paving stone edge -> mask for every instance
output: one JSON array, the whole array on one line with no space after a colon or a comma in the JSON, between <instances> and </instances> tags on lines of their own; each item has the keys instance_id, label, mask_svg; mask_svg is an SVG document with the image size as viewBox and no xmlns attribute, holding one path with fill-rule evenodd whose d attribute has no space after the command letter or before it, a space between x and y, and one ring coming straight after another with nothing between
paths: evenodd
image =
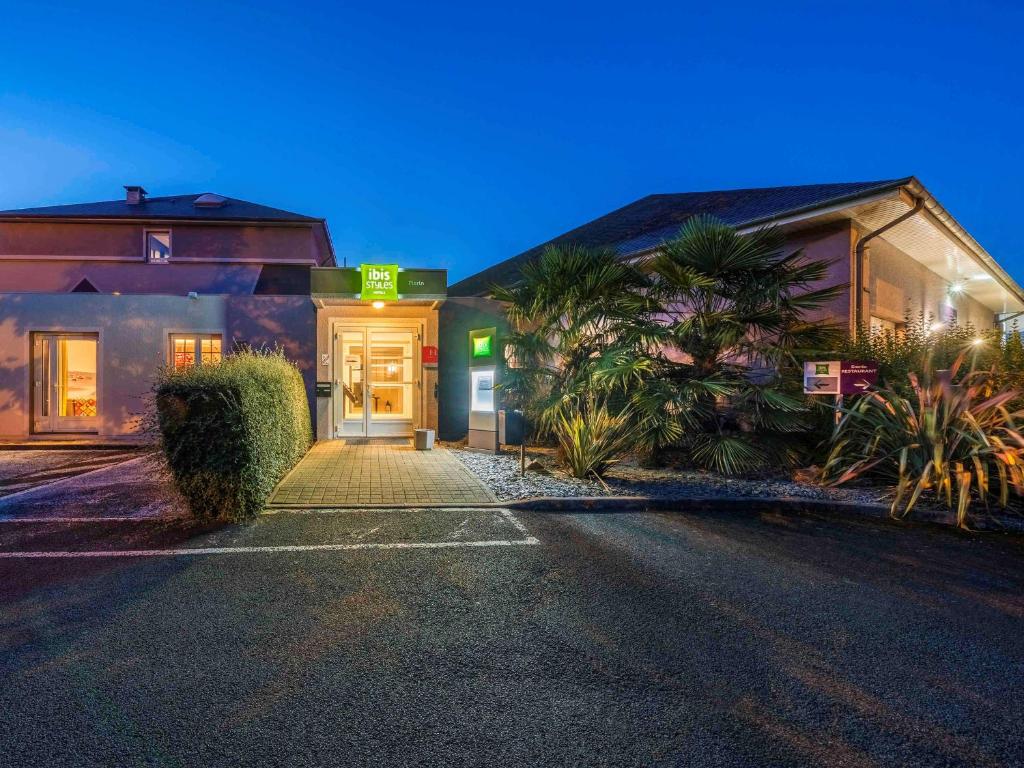
<instances>
[{"instance_id":1,"label":"paving stone edge","mask_svg":"<svg viewBox=\"0 0 1024 768\"><path fill-rule=\"evenodd\" d=\"M888 505L792 497L725 497L717 496L664 499L635 497L536 497L505 502L499 505L510 509L543 512L564 512L583 509L590 512L669 511L696 513L720 511L750 512L755 513L791 511L860 516L894 523L919 522L955 527L955 513L938 510L916 510L909 518L892 518ZM978 531L996 531L1024 533L1024 517L1013 517L1002 515L971 515L968 520L968 529Z\"/></svg>"}]
</instances>

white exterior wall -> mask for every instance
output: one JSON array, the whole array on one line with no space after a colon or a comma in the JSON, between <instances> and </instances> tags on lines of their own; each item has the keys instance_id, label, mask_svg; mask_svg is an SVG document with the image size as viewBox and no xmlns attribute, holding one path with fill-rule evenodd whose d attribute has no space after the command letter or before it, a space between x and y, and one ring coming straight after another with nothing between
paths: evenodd
<instances>
[{"instance_id":1,"label":"white exterior wall","mask_svg":"<svg viewBox=\"0 0 1024 768\"><path fill-rule=\"evenodd\" d=\"M58 294L0 293L0 437L26 438L30 432L31 406L31 332L84 332L98 334L97 408L100 420L99 435L110 437L139 434L141 417L149 409L152 383L159 368L168 363L169 333L188 332L222 334L227 345L225 298L218 296L202 296L196 300L178 296L88 294L84 293Z\"/></svg>"}]
</instances>

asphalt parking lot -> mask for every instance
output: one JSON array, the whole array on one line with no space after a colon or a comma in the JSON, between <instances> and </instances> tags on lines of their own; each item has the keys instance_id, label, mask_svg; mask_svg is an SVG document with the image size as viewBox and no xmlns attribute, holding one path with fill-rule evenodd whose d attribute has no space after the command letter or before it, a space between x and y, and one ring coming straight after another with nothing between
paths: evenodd
<instances>
[{"instance_id":1,"label":"asphalt parking lot","mask_svg":"<svg viewBox=\"0 0 1024 768\"><path fill-rule=\"evenodd\" d=\"M631 514L529 514L485 509L275 514L246 527L188 528L179 522L113 521L67 532L70 524L11 522L0 525L0 690L4 737L0 763L11 765L666 765L992 766L1021 764L1024 705L1024 547L1018 538L802 516Z\"/></svg>"},{"instance_id":2,"label":"asphalt parking lot","mask_svg":"<svg viewBox=\"0 0 1024 768\"><path fill-rule=\"evenodd\" d=\"M140 452L132 450L57 450L53 449L27 450L0 450L0 498L25 491L42 485L114 465L138 457Z\"/></svg>"}]
</instances>

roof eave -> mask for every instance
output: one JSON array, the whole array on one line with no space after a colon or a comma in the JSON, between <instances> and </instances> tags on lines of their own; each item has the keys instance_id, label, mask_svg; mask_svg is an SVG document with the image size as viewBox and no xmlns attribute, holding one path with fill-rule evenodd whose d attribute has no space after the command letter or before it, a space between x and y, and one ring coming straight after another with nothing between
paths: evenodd
<instances>
[{"instance_id":1,"label":"roof eave","mask_svg":"<svg viewBox=\"0 0 1024 768\"><path fill-rule=\"evenodd\" d=\"M308 217L291 219L285 218L206 218L190 216L107 216L77 215L53 215L37 214L24 216L0 214L0 222L29 223L36 222L59 223L108 223L131 224L154 222L183 222L201 224L225 224L302 225L327 224L325 219Z\"/></svg>"},{"instance_id":2,"label":"roof eave","mask_svg":"<svg viewBox=\"0 0 1024 768\"><path fill-rule=\"evenodd\" d=\"M911 176L895 180L877 187L786 211L784 214L774 214L739 223L738 227L741 231L767 225L781 225L848 208L853 204L862 204L872 202L877 199L884 199L912 182L916 182L916 178Z\"/></svg>"},{"instance_id":3,"label":"roof eave","mask_svg":"<svg viewBox=\"0 0 1024 768\"><path fill-rule=\"evenodd\" d=\"M937 200L918 179L912 177L906 185L910 193L924 201L924 213L960 247L975 258L979 265L988 272L1011 294L1024 305L1024 290L998 263Z\"/></svg>"}]
</instances>

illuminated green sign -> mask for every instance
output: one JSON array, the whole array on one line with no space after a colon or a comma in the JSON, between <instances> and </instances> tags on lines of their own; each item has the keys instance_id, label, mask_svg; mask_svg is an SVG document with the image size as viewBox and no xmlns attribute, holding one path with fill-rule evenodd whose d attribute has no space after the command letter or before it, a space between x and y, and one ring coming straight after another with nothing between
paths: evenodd
<instances>
[{"instance_id":1,"label":"illuminated green sign","mask_svg":"<svg viewBox=\"0 0 1024 768\"><path fill-rule=\"evenodd\" d=\"M361 264L361 300L383 300L396 301L398 297L398 265L394 264L383 265Z\"/></svg>"},{"instance_id":2,"label":"illuminated green sign","mask_svg":"<svg viewBox=\"0 0 1024 768\"><path fill-rule=\"evenodd\" d=\"M493 335L480 336L472 338L472 355L474 358L489 357L492 355L492 343Z\"/></svg>"},{"instance_id":3,"label":"illuminated green sign","mask_svg":"<svg viewBox=\"0 0 1024 768\"><path fill-rule=\"evenodd\" d=\"M815 375L823 375L827 376L829 373L829 367L828 363L815 363Z\"/></svg>"}]
</instances>

